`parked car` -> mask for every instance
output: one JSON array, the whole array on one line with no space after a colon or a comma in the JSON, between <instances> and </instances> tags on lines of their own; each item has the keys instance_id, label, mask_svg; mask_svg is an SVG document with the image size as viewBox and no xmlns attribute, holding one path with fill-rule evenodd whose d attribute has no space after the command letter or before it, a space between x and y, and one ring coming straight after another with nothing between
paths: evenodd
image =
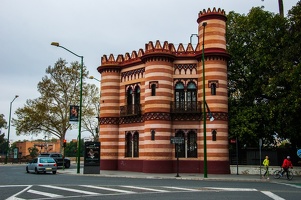
<instances>
[{"instance_id":1,"label":"parked car","mask_svg":"<svg viewBox=\"0 0 301 200\"><path fill-rule=\"evenodd\" d=\"M62 154L58 153L42 153L37 157L49 157L53 158L56 162L58 167L60 167L64 166L66 168L70 168L71 164L71 162L69 158L64 158Z\"/></svg>"},{"instance_id":2,"label":"parked car","mask_svg":"<svg viewBox=\"0 0 301 200\"><path fill-rule=\"evenodd\" d=\"M35 158L27 164L26 168L26 172L28 173L33 172L37 174L41 172L44 173L49 172L53 172L51 173L56 174L57 170L57 165L56 161L52 158L48 157L38 157L36 158Z\"/></svg>"}]
</instances>

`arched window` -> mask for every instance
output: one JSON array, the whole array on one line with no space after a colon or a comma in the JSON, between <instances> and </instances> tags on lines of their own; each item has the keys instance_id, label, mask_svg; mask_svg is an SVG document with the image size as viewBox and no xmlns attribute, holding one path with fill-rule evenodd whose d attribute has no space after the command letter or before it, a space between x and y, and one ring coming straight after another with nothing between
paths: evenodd
<instances>
[{"instance_id":1,"label":"arched window","mask_svg":"<svg viewBox=\"0 0 301 200\"><path fill-rule=\"evenodd\" d=\"M139 133L137 132L135 132L133 138L133 145L134 153L133 157L139 157Z\"/></svg>"},{"instance_id":2,"label":"arched window","mask_svg":"<svg viewBox=\"0 0 301 200\"><path fill-rule=\"evenodd\" d=\"M184 84L182 82L178 82L175 87L175 107L177 110L181 110L185 109L185 97Z\"/></svg>"},{"instance_id":3,"label":"arched window","mask_svg":"<svg viewBox=\"0 0 301 200\"><path fill-rule=\"evenodd\" d=\"M195 111L197 108L197 91L195 83L191 81L191 82L188 83L186 95L187 95L186 102L187 100L187 110Z\"/></svg>"},{"instance_id":4,"label":"arched window","mask_svg":"<svg viewBox=\"0 0 301 200\"><path fill-rule=\"evenodd\" d=\"M127 91L127 105L132 105L133 99L132 95L133 93L133 92L131 87L129 87Z\"/></svg>"},{"instance_id":5,"label":"arched window","mask_svg":"<svg viewBox=\"0 0 301 200\"><path fill-rule=\"evenodd\" d=\"M125 154L125 157L132 157L132 135L129 131L126 135L125 146L125 152L126 150Z\"/></svg>"},{"instance_id":6,"label":"arched window","mask_svg":"<svg viewBox=\"0 0 301 200\"><path fill-rule=\"evenodd\" d=\"M135 87L134 98L134 107L133 111L134 113L132 114L138 114L140 110L140 87L138 86Z\"/></svg>"},{"instance_id":7,"label":"arched window","mask_svg":"<svg viewBox=\"0 0 301 200\"><path fill-rule=\"evenodd\" d=\"M135 105L139 105L140 103L140 87L138 86L135 87L134 98L134 103Z\"/></svg>"}]
</instances>

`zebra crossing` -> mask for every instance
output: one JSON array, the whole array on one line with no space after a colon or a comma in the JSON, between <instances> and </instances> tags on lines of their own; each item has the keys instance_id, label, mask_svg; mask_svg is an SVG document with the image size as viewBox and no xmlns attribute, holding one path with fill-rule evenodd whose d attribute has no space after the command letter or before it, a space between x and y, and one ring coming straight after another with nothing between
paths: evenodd
<instances>
[{"instance_id":1,"label":"zebra crossing","mask_svg":"<svg viewBox=\"0 0 301 200\"><path fill-rule=\"evenodd\" d=\"M180 192L199 192L203 190L207 190L209 189L195 188L196 189L181 187L159 186L148 187L125 185L108 186L98 185L52 185L18 185L18 188L22 188L22 190L6 199L7 200L21 200L48 199L67 198L89 196L119 195L127 194L148 193L157 193Z\"/></svg>"},{"instance_id":2,"label":"zebra crossing","mask_svg":"<svg viewBox=\"0 0 301 200\"><path fill-rule=\"evenodd\" d=\"M245 191L260 192L265 195L273 199L282 200L284 199L268 191L258 191L257 189L249 188L227 188L211 187L189 188L183 187L161 186L151 186L147 187L126 185L110 185L112 186L104 185L18 185L14 186L20 190L10 197L6 198L6 200L26 200L49 199L65 199L79 197L95 197L109 195L139 194L146 193L166 193L173 192L171 193L180 192L218 192L225 191L238 192ZM15 187L11 185L10 187Z\"/></svg>"}]
</instances>

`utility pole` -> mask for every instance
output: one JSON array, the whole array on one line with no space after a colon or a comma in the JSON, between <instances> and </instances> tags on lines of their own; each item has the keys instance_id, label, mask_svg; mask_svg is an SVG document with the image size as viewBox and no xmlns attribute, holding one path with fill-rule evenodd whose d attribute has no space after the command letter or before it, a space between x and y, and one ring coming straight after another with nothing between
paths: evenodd
<instances>
[{"instance_id":1,"label":"utility pole","mask_svg":"<svg viewBox=\"0 0 301 200\"><path fill-rule=\"evenodd\" d=\"M278 0L279 11L279 15L282 17L284 17L284 11L283 0ZM261 0L263 1L265 0Z\"/></svg>"}]
</instances>

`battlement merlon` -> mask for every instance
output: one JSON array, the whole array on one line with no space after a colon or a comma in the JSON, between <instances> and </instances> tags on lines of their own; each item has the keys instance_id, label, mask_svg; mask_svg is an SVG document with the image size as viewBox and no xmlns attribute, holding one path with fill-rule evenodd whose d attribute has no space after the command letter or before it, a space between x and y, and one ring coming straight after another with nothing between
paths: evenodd
<instances>
[{"instance_id":1,"label":"battlement merlon","mask_svg":"<svg viewBox=\"0 0 301 200\"><path fill-rule=\"evenodd\" d=\"M197 22L199 23L206 20L211 19L219 19L224 21L228 21L227 20L226 14L224 10L219 8L217 9L214 7L212 11L211 10L209 7L206 11L204 8L204 10L199 12Z\"/></svg>"},{"instance_id":2,"label":"battlement merlon","mask_svg":"<svg viewBox=\"0 0 301 200\"><path fill-rule=\"evenodd\" d=\"M142 58L150 57L151 55L156 56L160 55L165 56L172 58L188 58L199 57L199 55L202 50L202 45L197 44L195 49L191 43L188 43L186 49L181 42L176 49L173 43L169 43L165 40L162 45L158 39L155 44L151 41L145 44L145 49L139 49L138 53L133 50L131 54L127 52L125 55L120 54L116 57L111 53L108 58L107 55L103 55L101 59L101 65L97 68L99 72L103 70L102 69L110 67L114 67L118 68L118 67L134 65L143 62ZM215 6L211 12L210 8L199 12L197 22L199 23L206 20L215 19L219 19L225 22L227 19L225 15L225 11L221 9L216 9ZM224 49L214 48L210 49L205 47L205 55L207 51L212 54L215 50L219 55L229 57L228 53Z\"/></svg>"}]
</instances>

